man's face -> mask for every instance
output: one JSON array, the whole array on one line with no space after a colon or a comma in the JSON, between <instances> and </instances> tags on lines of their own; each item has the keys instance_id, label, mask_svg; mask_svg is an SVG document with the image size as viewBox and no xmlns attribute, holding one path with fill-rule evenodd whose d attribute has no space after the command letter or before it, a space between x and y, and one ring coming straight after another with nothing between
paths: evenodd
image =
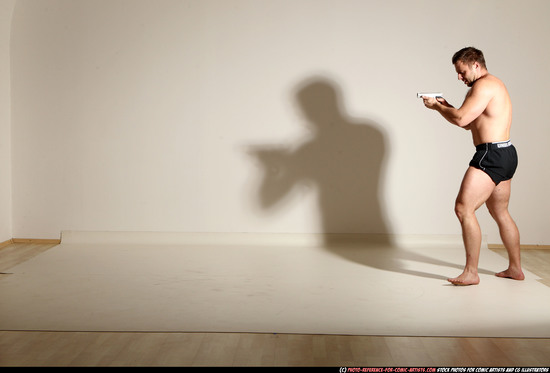
<instances>
[{"instance_id":1,"label":"man's face","mask_svg":"<svg viewBox=\"0 0 550 373\"><path fill-rule=\"evenodd\" d=\"M455 68L458 75L458 79L462 81L470 88L477 79L477 66L476 68L477 63L472 64L471 66L461 61L456 61Z\"/></svg>"}]
</instances>

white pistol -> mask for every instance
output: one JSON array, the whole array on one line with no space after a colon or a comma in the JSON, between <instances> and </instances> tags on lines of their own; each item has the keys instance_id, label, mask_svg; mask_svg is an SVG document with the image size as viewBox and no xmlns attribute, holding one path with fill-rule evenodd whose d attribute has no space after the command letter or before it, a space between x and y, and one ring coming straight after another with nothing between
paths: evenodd
<instances>
[{"instance_id":1,"label":"white pistol","mask_svg":"<svg viewBox=\"0 0 550 373\"><path fill-rule=\"evenodd\" d=\"M439 92L427 92L423 93L417 93L417 98L428 97L440 98L443 97L443 94Z\"/></svg>"}]
</instances>

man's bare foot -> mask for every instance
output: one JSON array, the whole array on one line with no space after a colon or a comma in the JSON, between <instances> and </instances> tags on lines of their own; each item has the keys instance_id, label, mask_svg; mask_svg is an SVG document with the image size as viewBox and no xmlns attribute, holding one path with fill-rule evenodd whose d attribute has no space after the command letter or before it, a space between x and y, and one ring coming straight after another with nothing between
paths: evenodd
<instances>
[{"instance_id":1,"label":"man's bare foot","mask_svg":"<svg viewBox=\"0 0 550 373\"><path fill-rule=\"evenodd\" d=\"M459 286L464 286L475 285L479 284L480 280L478 275L477 273L463 272L459 277L453 278L448 279L448 281L454 285Z\"/></svg>"},{"instance_id":2,"label":"man's bare foot","mask_svg":"<svg viewBox=\"0 0 550 373\"><path fill-rule=\"evenodd\" d=\"M524 280L525 278L524 274L521 269L517 270L518 269L508 268L507 270L497 273L496 274L497 277L514 279L515 280Z\"/></svg>"}]
</instances>

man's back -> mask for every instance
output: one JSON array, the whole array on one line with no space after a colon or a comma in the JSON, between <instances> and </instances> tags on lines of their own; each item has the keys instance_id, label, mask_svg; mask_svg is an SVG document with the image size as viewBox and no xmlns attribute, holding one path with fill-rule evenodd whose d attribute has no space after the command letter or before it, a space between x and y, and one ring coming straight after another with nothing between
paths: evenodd
<instances>
[{"instance_id":1,"label":"man's back","mask_svg":"<svg viewBox=\"0 0 550 373\"><path fill-rule=\"evenodd\" d=\"M510 131L512 120L512 106L510 97L506 88L501 80L489 74L487 74L476 81L468 95L469 96L476 91L483 91L478 93L482 96L488 97L488 103L483 112L472 122L470 127L472 131L473 139L475 144L505 141L510 139Z\"/></svg>"}]
</instances>

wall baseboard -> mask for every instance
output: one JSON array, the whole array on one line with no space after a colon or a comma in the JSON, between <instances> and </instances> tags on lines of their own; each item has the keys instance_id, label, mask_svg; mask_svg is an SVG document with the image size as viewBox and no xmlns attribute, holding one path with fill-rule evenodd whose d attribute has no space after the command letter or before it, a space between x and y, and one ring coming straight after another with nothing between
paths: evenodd
<instances>
[{"instance_id":1,"label":"wall baseboard","mask_svg":"<svg viewBox=\"0 0 550 373\"><path fill-rule=\"evenodd\" d=\"M520 249L523 250L531 250L535 249L540 250L546 250L550 249L550 245L538 245L534 244L536 245L520 245ZM502 244L488 244L488 248L491 249L503 249L506 247Z\"/></svg>"},{"instance_id":2,"label":"wall baseboard","mask_svg":"<svg viewBox=\"0 0 550 373\"><path fill-rule=\"evenodd\" d=\"M12 239L2 242L0 242L0 249L8 246L12 244L13 244L13 240Z\"/></svg>"},{"instance_id":3,"label":"wall baseboard","mask_svg":"<svg viewBox=\"0 0 550 373\"><path fill-rule=\"evenodd\" d=\"M20 243L39 244L60 244L62 240L58 239L29 239L17 238L13 238L0 243L0 249L16 243Z\"/></svg>"},{"instance_id":4,"label":"wall baseboard","mask_svg":"<svg viewBox=\"0 0 550 373\"><path fill-rule=\"evenodd\" d=\"M0 249L13 244L16 243L42 244L60 244L62 240L58 239L32 239L18 238L14 238L0 243ZM521 250L530 250L534 249L543 250L550 250L550 245L531 245L525 244L527 245L521 245ZM488 249L503 249L505 248L503 244L488 244Z\"/></svg>"},{"instance_id":5,"label":"wall baseboard","mask_svg":"<svg viewBox=\"0 0 550 373\"><path fill-rule=\"evenodd\" d=\"M14 243L22 243L41 244L60 244L61 240L59 239L33 239L17 238L13 238L11 241Z\"/></svg>"}]
</instances>

